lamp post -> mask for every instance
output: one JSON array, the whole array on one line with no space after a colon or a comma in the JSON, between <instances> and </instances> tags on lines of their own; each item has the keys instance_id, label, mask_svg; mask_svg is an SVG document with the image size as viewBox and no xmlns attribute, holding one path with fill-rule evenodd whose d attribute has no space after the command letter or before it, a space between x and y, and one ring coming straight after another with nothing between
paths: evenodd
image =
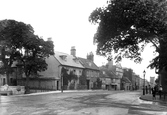
<instances>
[{"instance_id":1,"label":"lamp post","mask_svg":"<svg viewBox=\"0 0 167 115\"><path fill-rule=\"evenodd\" d=\"M143 95L145 95L145 75L146 73L144 69L143 74L144 78L143 87Z\"/></svg>"}]
</instances>

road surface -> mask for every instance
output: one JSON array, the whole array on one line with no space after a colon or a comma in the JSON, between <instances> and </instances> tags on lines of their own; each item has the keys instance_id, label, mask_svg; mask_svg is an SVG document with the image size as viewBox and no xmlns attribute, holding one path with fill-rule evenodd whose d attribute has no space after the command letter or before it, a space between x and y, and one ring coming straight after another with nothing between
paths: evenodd
<instances>
[{"instance_id":1,"label":"road surface","mask_svg":"<svg viewBox=\"0 0 167 115\"><path fill-rule=\"evenodd\" d=\"M78 92L71 92L57 93L47 94L23 96L1 96L0 111L0 115L131 115L135 114L140 115L148 115L152 114L159 115L167 115L167 105L162 104L153 102L149 102L140 100L139 97L142 93L138 91L87 91L80 91Z\"/></svg>"}]
</instances>

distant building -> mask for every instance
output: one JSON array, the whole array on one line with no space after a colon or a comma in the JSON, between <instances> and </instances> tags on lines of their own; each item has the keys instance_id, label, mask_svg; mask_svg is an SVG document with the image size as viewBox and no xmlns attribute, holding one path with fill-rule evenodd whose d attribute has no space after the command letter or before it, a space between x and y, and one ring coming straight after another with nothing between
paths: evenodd
<instances>
[{"instance_id":1,"label":"distant building","mask_svg":"<svg viewBox=\"0 0 167 115\"><path fill-rule=\"evenodd\" d=\"M132 83L134 90L138 90L140 85L140 78L138 74L137 76L134 72L132 78Z\"/></svg>"},{"instance_id":2,"label":"distant building","mask_svg":"<svg viewBox=\"0 0 167 115\"><path fill-rule=\"evenodd\" d=\"M132 82L133 76L132 78L133 70L129 68L123 68L123 73L124 71L123 76L123 77L127 77L130 81L131 83L129 85L129 90L132 90L133 86L132 88ZM124 87L124 83L122 81L122 89Z\"/></svg>"},{"instance_id":3,"label":"distant building","mask_svg":"<svg viewBox=\"0 0 167 115\"><path fill-rule=\"evenodd\" d=\"M150 85L153 87L155 84L155 77L150 77Z\"/></svg>"},{"instance_id":4,"label":"distant building","mask_svg":"<svg viewBox=\"0 0 167 115\"><path fill-rule=\"evenodd\" d=\"M108 66L103 65L103 66L100 67L100 75L99 76L102 81L102 87L103 89L112 90L116 90L117 83L116 85L115 81L116 75L112 72L113 71L109 69Z\"/></svg>"},{"instance_id":5,"label":"distant building","mask_svg":"<svg viewBox=\"0 0 167 115\"><path fill-rule=\"evenodd\" d=\"M142 89L144 85L144 80L141 78L139 78L139 89Z\"/></svg>"},{"instance_id":6,"label":"distant building","mask_svg":"<svg viewBox=\"0 0 167 115\"><path fill-rule=\"evenodd\" d=\"M113 60L111 59L107 61L109 62L105 65L108 67L108 71L109 69L112 73L113 74L115 75L115 78L113 79L111 84L113 88L114 87L116 90L120 90L121 88L121 81L123 74L123 69L120 63L118 63L115 65L113 65Z\"/></svg>"}]
</instances>

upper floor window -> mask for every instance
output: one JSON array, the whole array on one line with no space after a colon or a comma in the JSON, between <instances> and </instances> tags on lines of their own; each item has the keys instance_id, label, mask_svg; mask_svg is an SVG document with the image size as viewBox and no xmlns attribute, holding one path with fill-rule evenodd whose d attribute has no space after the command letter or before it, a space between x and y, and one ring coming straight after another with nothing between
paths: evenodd
<instances>
[{"instance_id":1,"label":"upper floor window","mask_svg":"<svg viewBox=\"0 0 167 115\"><path fill-rule=\"evenodd\" d=\"M61 55L59 56L62 60L66 61L67 60L67 56L65 55Z\"/></svg>"}]
</instances>

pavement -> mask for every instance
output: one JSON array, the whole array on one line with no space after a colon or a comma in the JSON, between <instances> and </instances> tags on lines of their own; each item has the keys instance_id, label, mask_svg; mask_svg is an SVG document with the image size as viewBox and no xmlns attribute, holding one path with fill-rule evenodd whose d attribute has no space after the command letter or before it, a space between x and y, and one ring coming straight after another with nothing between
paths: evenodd
<instances>
[{"instance_id":1,"label":"pavement","mask_svg":"<svg viewBox=\"0 0 167 115\"><path fill-rule=\"evenodd\" d=\"M55 91L51 91L41 92L32 93L28 94L24 94L12 95L8 95L13 97L18 96L26 96L39 95L51 94L58 93L63 93L76 92L87 92L91 91L89 92L94 91L104 91L102 90L63 90L63 92L62 92L59 90ZM0 96L4 96L2 95L0 95Z\"/></svg>"},{"instance_id":2,"label":"pavement","mask_svg":"<svg viewBox=\"0 0 167 115\"><path fill-rule=\"evenodd\" d=\"M146 95L141 95L140 98L141 100L150 101L162 103L167 104L167 95L165 100L163 96L163 94L160 100L159 95L156 95L156 99L153 100L153 98L152 94L144 94Z\"/></svg>"}]
</instances>

